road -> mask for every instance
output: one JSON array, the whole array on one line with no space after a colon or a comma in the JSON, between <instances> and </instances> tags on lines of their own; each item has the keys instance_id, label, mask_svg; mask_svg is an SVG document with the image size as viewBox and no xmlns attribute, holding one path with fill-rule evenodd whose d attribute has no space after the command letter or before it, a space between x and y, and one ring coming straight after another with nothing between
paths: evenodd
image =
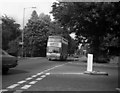
<instances>
[{"instance_id":1,"label":"road","mask_svg":"<svg viewBox=\"0 0 120 93\"><path fill-rule=\"evenodd\" d=\"M77 61L70 61L72 60L64 61L49 61L45 58L39 57L35 58L29 58L22 60L19 61L19 65L15 68L14 69L10 69L9 73L5 75L2 75L2 91L12 91L15 93L23 93L26 91L116 91L116 89L118 86L118 68L116 64L94 64L94 70L97 71L107 72L109 74L107 75L94 75L84 74L85 70L86 72L87 65L85 62Z\"/></svg>"}]
</instances>

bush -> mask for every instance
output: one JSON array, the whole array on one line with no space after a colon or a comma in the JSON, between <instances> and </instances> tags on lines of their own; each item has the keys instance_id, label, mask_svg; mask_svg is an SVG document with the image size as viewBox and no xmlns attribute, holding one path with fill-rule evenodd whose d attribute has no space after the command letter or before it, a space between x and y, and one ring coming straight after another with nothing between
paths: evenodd
<instances>
[{"instance_id":1,"label":"bush","mask_svg":"<svg viewBox=\"0 0 120 93\"><path fill-rule=\"evenodd\" d=\"M99 56L99 57L92 59L95 61L93 62L100 63L107 63L111 60L107 57L103 56Z\"/></svg>"}]
</instances>

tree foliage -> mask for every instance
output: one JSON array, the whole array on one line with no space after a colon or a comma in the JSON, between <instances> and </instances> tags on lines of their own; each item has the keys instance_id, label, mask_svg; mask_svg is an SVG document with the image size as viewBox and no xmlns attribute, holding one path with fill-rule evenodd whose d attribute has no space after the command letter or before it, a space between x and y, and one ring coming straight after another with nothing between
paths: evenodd
<instances>
[{"instance_id":1,"label":"tree foliage","mask_svg":"<svg viewBox=\"0 0 120 93\"><path fill-rule=\"evenodd\" d=\"M27 56L45 56L46 52L46 47L48 34L49 30L50 18L48 15L43 14L45 15L39 18L38 16L37 18L37 12L36 14L34 10L31 16L31 19L29 19L27 24L25 28L25 32L24 35L25 33L24 40L24 54ZM48 18L49 19L44 18L47 16ZM34 19L36 20L33 20Z\"/></svg>"},{"instance_id":2,"label":"tree foliage","mask_svg":"<svg viewBox=\"0 0 120 93\"><path fill-rule=\"evenodd\" d=\"M69 43L71 43L72 40L71 39L65 28L63 28L60 24L55 21L52 22L49 15L47 15L43 13L40 14L38 18L37 15L37 14L34 10L31 16L31 19L29 19L27 24L24 30L25 33L23 34L25 34L24 39L24 55L29 56L45 56L46 54L47 40L49 35L59 35L64 37L68 39L69 39ZM74 50L72 49L71 49L72 51ZM32 20L35 19L37 20ZM69 47L70 49L70 46Z\"/></svg>"},{"instance_id":3,"label":"tree foliage","mask_svg":"<svg viewBox=\"0 0 120 93\"><path fill-rule=\"evenodd\" d=\"M86 37L91 45L91 52L95 54L97 56L99 53L101 44L104 40L104 36L105 38L108 34L114 34L114 36L119 38L120 36L120 5L119 3L101 2L102 3L94 2L89 3L83 2L85 3L65 2L60 2L58 3L53 3L53 7L51 12L53 15L55 20L57 20L62 25L69 30L69 33L74 32L75 32L77 36L78 37L76 37L79 41L81 36Z\"/></svg>"},{"instance_id":4,"label":"tree foliage","mask_svg":"<svg viewBox=\"0 0 120 93\"><path fill-rule=\"evenodd\" d=\"M8 53L14 56L20 56L22 54L22 50L19 43L21 42L21 36L19 36L14 40L10 41L8 45L9 47L7 50Z\"/></svg>"},{"instance_id":5,"label":"tree foliage","mask_svg":"<svg viewBox=\"0 0 120 93\"><path fill-rule=\"evenodd\" d=\"M6 50L10 47L9 46L10 41L14 40L21 34L20 27L19 29L20 25L16 23L16 21L12 18L9 17L5 15L6 16L2 16L1 21L2 19L2 49Z\"/></svg>"},{"instance_id":6,"label":"tree foliage","mask_svg":"<svg viewBox=\"0 0 120 93\"><path fill-rule=\"evenodd\" d=\"M23 45L23 50L21 44L20 46L21 39L22 41L21 34L15 37L18 37L14 39L11 39L11 36L13 35L9 35L13 33L11 33L7 30L5 31L7 31L5 36L8 35L7 38L8 36L10 41L8 44L9 49L8 47L7 49L9 53L15 56L22 56L22 52L23 52L23 56L45 56L46 54L47 40L49 35L60 35L68 39L69 41L69 53L73 53L75 48L70 46L73 45L74 45L74 41L71 39L67 30L67 29L62 26L58 22L54 21L52 22L49 15L47 15L43 13L42 13L38 16L37 12L35 11L33 11L31 15L31 17L28 21L28 22L23 30L24 32L24 39L23 37L24 42Z\"/></svg>"},{"instance_id":7,"label":"tree foliage","mask_svg":"<svg viewBox=\"0 0 120 93\"><path fill-rule=\"evenodd\" d=\"M31 15L30 21L31 20L34 22L38 20L38 15L36 11L34 10Z\"/></svg>"},{"instance_id":8,"label":"tree foliage","mask_svg":"<svg viewBox=\"0 0 120 93\"><path fill-rule=\"evenodd\" d=\"M51 22L51 19L49 15L44 15L46 14L42 13L39 15L39 20L46 22L49 22L47 23Z\"/></svg>"}]
</instances>

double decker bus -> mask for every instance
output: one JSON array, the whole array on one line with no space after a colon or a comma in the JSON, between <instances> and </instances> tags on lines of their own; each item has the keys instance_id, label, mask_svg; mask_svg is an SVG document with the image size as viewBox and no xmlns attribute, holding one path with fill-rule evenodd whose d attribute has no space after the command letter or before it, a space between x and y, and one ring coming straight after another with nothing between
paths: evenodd
<instances>
[{"instance_id":1,"label":"double decker bus","mask_svg":"<svg viewBox=\"0 0 120 93\"><path fill-rule=\"evenodd\" d=\"M66 60L67 59L68 51L68 40L64 38L61 36L50 36L48 37L47 48L47 58L50 60L56 59L59 60Z\"/></svg>"}]
</instances>

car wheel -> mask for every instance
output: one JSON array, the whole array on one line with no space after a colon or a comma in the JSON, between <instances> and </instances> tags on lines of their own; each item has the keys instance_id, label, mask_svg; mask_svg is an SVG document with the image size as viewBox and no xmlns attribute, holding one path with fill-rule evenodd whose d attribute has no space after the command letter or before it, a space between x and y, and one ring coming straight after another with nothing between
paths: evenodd
<instances>
[{"instance_id":1,"label":"car wheel","mask_svg":"<svg viewBox=\"0 0 120 93\"><path fill-rule=\"evenodd\" d=\"M3 74L7 74L9 70L9 68L3 68L2 71Z\"/></svg>"}]
</instances>

